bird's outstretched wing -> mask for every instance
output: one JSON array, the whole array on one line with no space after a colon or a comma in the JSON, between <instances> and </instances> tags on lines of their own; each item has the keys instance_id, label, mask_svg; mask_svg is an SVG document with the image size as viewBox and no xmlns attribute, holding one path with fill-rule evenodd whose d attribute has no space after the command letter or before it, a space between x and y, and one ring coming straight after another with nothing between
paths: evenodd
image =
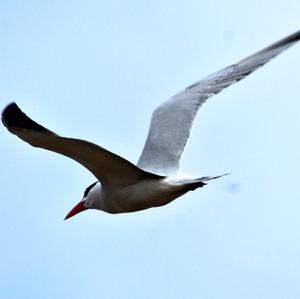
<instances>
[{"instance_id":1,"label":"bird's outstretched wing","mask_svg":"<svg viewBox=\"0 0 300 299\"><path fill-rule=\"evenodd\" d=\"M54 133L30 119L27 115L23 113L15 103L10 103L4 110L2 114L2 121L9 131L33 146L49 150L63 155L73 159L80 163L93 173L98 180L105 186L111 185L116 186L124 186L136 183L143 178L149 178L160 177L142 170L123 158L99 146L87 141L77 139L62 137Z\"/></svg>"},{"instance_id":2,"label":"bird's outstretched wing","mask_svg":"<svg viewBox=\"0 0 300 299\"><path fill-rule=\"evenodd\" d=\"M154 110L151 121L149 133L142 153L137 165L144 170L163 175L168 175L178 171L179 167L180 158L190 133L193 121L199 108L207 99L223 90L227 87L241 80L291 46L300 40L300 31L297 32L252 55L209 76L188 87L174 96Z\"/></svg>"}]
</instances>

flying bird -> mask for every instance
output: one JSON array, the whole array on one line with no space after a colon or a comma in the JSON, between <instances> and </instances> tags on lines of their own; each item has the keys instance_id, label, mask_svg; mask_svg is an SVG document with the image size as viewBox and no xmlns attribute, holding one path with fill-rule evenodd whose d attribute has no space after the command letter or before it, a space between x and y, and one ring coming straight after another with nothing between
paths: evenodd
<instances>
[{"instance_id":1,"label":"flying bird","mask_svg":"<svg viewBox=\"0 0 300 299\"><path fill-rule=\"evenodd\" d=\"M133 164L127 160L99 146L88 141L60 136L32 120L20 110L16 103L9 103L2 113L2 122L9 131L31 145L58 153L68 157L78 162L88 169L98 180L87 187L80 202L68 213L65 220L80 212L89 209L95 209L114 214L132 212L165 205L188 192L204 186L209 181L224 175L200 177L183 173L179 170L180 159L191 130L194 119L201 105L209 98L231 85L241 80L282 52L300 40L300 30L293 34L250 56L217 72L216 72L188 87L157 107L153 112L149 131L144 148L137 164Z\"/></svg>"}]
</instances>

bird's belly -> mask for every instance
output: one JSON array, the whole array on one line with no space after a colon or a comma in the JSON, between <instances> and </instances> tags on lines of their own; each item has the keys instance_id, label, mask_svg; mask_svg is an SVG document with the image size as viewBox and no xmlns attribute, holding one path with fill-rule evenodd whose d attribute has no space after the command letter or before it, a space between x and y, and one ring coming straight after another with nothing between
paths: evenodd
<instances>
[{"instance_id":1,"label":"bird's belly","mask_svg":"<svg viewBox=\"0 0 300 299\"><path fill-rule=\"evenodd\" d=\"M150 208L155 207L161 206L167 204L183 194L184 193L178 192L178 186L174 186L167 184L159 182L150 182L141 183L121 189L114 193L108 194L104 200L105 211L111 213L120 213L133 212Z\"/></svg>"}]
</instances>

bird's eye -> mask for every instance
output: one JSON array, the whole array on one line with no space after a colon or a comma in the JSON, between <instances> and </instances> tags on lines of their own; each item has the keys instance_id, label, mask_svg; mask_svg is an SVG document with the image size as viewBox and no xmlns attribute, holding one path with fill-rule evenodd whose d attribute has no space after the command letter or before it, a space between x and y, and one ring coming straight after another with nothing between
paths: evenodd
<instances>
[{"instance_id":1,"label":"bird's eye","mask_svg":"<svg viewBox=\"0 0 300 299\"><path fill-rule=\"evenodd\" d=\"M86 197L91 189L98 183L96 182L87 187L84 193L84 197Z\"/></svg>"}]
</instances>

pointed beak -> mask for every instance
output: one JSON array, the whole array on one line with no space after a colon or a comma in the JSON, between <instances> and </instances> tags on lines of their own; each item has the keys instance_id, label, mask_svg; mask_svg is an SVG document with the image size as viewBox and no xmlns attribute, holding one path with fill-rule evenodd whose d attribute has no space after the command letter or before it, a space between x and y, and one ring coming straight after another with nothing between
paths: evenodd
<instances>
[{"instance_id":1,"label":"pointed beak","mask_svg":"<svg viewBox=\"0 0 300 299\"><path fill-rule=\"evenodd\" d=\"M66 220L71 217L79 213L88 209L84 205L84 201L80 201L76 206L74 206L72 210L68 213L64 219L65 220Z\"/></svg>"}]
</instances>

